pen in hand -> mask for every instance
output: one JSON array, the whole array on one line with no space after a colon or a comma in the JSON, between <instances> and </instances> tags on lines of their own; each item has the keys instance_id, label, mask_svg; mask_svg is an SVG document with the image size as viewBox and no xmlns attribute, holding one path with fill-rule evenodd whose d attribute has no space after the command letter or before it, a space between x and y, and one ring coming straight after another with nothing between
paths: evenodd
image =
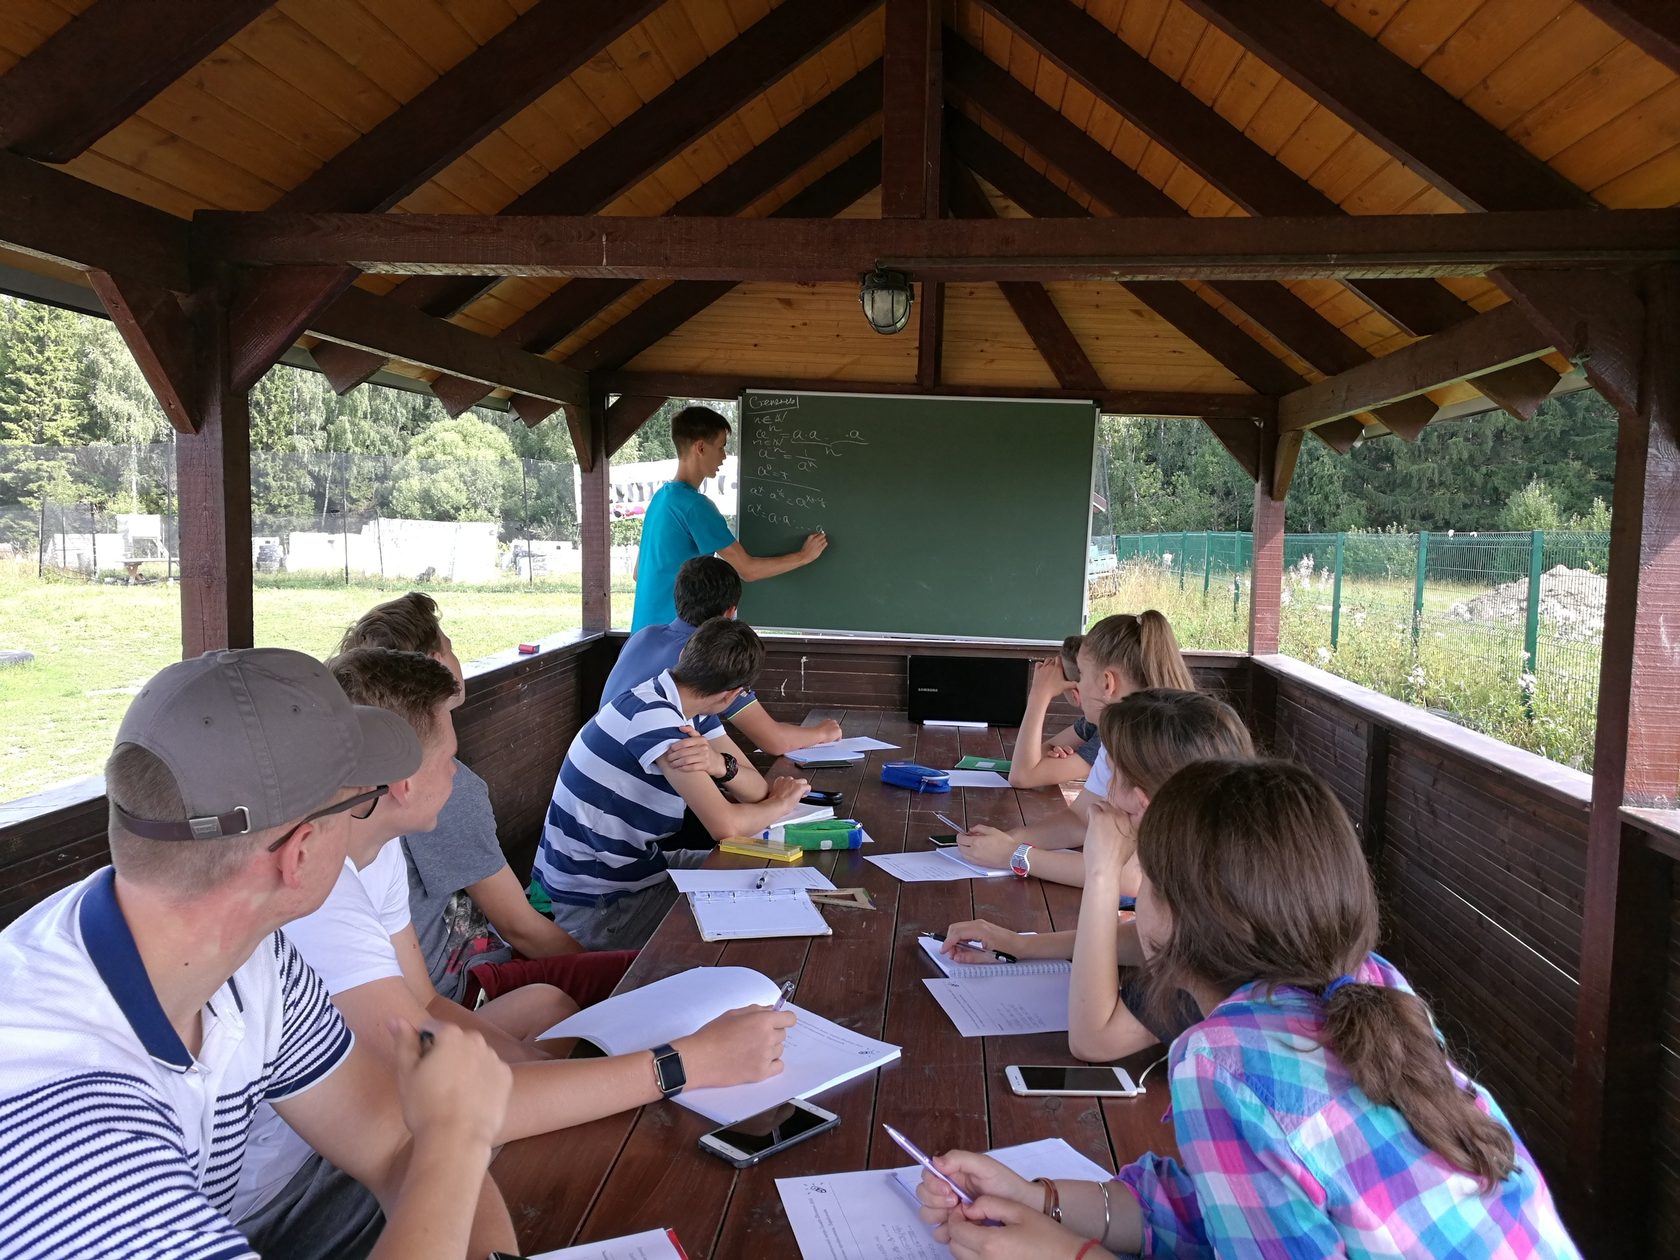
<instances>
[{"instance_id":1,"label":"pen in hand","mask_svg":"<svg viewBox=\"0 0 1680 1260\"><path fill-rule=\"evenodd\" d=\"M1008 963L1015 963L1019 961L1016 956L1003 951L995 950L988 950L983 941L976 940L966 940L957 942L961 946L981 952L990 952L998 961ZM918 934L923 937L944 943L947 939L946 934L925 931Z\"/></svg>"},{"instance_id":2,"label":"pen in hand","mask_svg":"<svg viewBox=\"0 0 1680 1260\"><path fill-rule=\"evenodd\" d=\"M956 834L966 834L967 829L949 818L942 813L935 811L935 817L941 824L952 829Z\"/></svg>"},{"instance_id":3,"label":"pen in hand","mask_svg":"<svg viewBox=\"0 0 1680 1260\"><path fill-rule=\"evenodd\" d=\"M795 981L789 980L782 985L780 996L772 1009L776 1011L782 1010L795 991Z\"/></svg>"}]
</instances>

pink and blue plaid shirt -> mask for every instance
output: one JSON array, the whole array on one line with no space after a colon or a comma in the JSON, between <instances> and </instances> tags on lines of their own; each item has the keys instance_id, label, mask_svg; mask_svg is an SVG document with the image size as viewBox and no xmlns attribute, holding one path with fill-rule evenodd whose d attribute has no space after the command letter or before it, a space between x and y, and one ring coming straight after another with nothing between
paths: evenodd
<instances>
[{"instance_id":1,"label":"pink and blue plaid shirt","mask_svg":"<svg viewBox=\"0 0 1680 1260\"><path fill-rule=\"evenodd\" d=\"M1248 984L1173 1043L1170 1053L1172 1111L1182 1162L1148 1155L1119 1174L1143 1209L1146 1256L1303 1258L1348 1257L1578 1258L1579 1253L1560 1221L1547 1188L1520 1138L1516 1143L1516 1170L1489 1194L1420 1142L1396 1109L1375 1104L1356 1086L1338 1058L1322 1046L1323 1006L1320 996L1303 990ZM1360 982L1411 990L1393 965L1373 954L1359 972ZM1480 1108L1510 1127L1494 1100L1455 1069L1458 1082L1474 1090Z\"/></svg>"}]
</instances>

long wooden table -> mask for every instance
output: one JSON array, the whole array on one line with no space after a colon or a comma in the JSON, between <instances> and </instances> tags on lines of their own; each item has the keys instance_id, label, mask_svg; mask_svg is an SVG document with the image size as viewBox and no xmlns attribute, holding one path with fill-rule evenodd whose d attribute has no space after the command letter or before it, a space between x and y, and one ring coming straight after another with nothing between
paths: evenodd
<instances>
[{"instance_id":1,"label":"long wooden table","mask_svg":"<svg viewBox=\"0 0 1680 1260\"><path fill-rule=\"evenodd\" d=\"M933 810L969 825L1017 826L1061 807L1060 792L973 789L926 797L880 783L880 761L904 758L947 767L963 755L1007 756L1012 732L918 729L896 714L835 712L806 718L839 717L848 736L873 735L900 746L893 752L872 754L860 768L812 772L815 786L845 792L845 813L862 821L875 843L860 851L807 855L841 887L866 887L876 909L824 907L832 937L705 944L680 899L619 986L623 992L695 966L726 964L755 968L776 981L797 980L796 1003L848 1027L902 1046L902 1059L814 1098L843 1118L838 1128L739 1172L698 1148L697 1141L714 1123L673 1103L662 1102L568 1130L511 1143L492 1165L527 1254L666 1226L675 1229L690 1257L741 1260L799 1255L773 1182L783 1177L901 1166L908 1161L879 1128L890 1122L933 1152L955 1147L982 1149L1059 1136L1096 1162L1115 1169L1147 1150L1172 1152L1163 1068L1151 1073L1146 1096L1129 1100L1015 1097L1002 1073L1010 1063L1073 1063L1064 1034L963 1039L921 982L938 974L917 946L918 931L942 931L953 921L979 916L1023 931L1073 928L1077 919L1079 890L1012 879L903 884L862 859L865 854L928 849L927 834L943 830ZM1127 1062L1135 1075L1165 1052L1157 1049ZM711 866L751 866L763 863L719 854ZM794 771L785 760L771 767L774 774Z\"/></svg>"}]
</instances>

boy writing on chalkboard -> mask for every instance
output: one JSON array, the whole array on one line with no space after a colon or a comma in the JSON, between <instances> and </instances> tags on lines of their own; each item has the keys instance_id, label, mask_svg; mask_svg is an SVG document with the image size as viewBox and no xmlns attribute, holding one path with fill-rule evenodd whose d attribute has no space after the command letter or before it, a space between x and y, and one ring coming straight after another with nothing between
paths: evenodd
<instances>
[{"instance_id":1,"label":"boy writing on chalkboard","mask_svg":"<svg viewBox=\"0 0 1680 1260\"><path fill-rule=\"evenodd\" d=\"M809 534L798 551L771 557L751 556L734 536L717 506L698 491L702 482L716 474L724 461L730 425L722 415L704 406L690 406L672 418L671 432L678 459L677 477L657 490L645 512L635 575L637 585L631 631L676 620L674 593L677 572L685 561L696 556L716 554L728 562L745 582L773 577L813 562L828 545L824 532Z\"/></svg>"}]
</instances>

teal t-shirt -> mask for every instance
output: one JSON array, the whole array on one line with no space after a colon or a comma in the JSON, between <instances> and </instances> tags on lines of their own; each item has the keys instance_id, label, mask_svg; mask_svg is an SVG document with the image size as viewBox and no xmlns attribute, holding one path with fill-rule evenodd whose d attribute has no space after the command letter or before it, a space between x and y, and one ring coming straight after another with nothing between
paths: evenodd
<instances>
[{"instance_id":1,"label":"teal t-shirt","mask_svg":"<svg viewBox=\"0 0 1680 1260\"><path fill-rule=\"evenodd\" d=\"M674 585L678 571L686 560L725 549L736 541L719 509L695 488L680 480L669 481L654 494L644 516L640 545L638 575L631 631L676 620Z\"/></svg>"}]
</instances>

